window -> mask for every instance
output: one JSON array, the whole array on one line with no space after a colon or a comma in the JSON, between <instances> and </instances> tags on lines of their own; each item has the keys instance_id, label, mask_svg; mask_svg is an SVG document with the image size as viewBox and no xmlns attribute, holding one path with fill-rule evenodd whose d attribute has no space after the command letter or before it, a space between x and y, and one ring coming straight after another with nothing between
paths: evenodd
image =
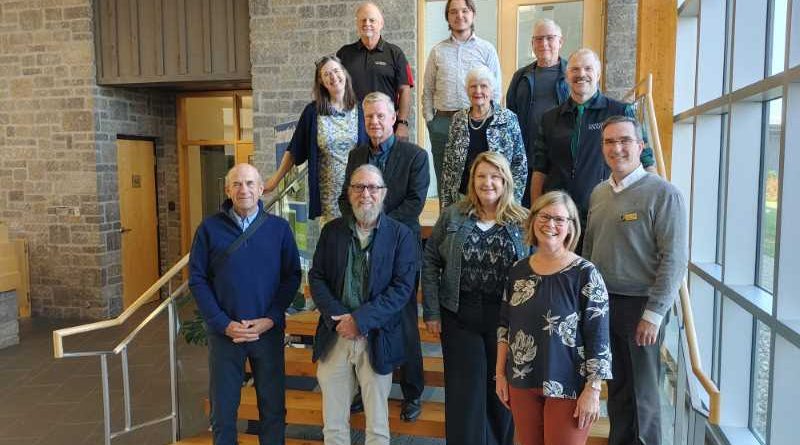
<instances>
[{"instance_id":1,"label":"window","mask_svg":"<svg viewBox=\"0 0 800 445\"><path fill-rule=\"evenodd\" d=\"M775 265L775 258L778 200L779 166L779 154L780 150L782 99L776 99L765 103L764 108L765 114L763 132L763 147L761 163L761 187L759 211L759 220L758 265L756 277L756 284L763 289L771 293L773 288Z\"/></svg>"},{"instance_id":2,"label":"window","mask_svg":"<svg viewBox=\"0 0 800 445\"><path fill-rule=\"evenodd\" d=\"M766 429L768 408L769 388L771 339L770 328L763 323L757 320L756 325L754 343L754 355L753 360L754 364L751 401L750 427L752 431L761 442L765 444L766 438Z\"/></svg>"}]
</instances>

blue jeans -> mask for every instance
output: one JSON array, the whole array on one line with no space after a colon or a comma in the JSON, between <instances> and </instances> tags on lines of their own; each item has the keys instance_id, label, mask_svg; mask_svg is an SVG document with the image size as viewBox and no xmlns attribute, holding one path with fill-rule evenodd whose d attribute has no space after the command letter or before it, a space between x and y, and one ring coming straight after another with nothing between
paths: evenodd
<instances>
[{"instance_id":1,"label":"blue jeans","mask_svg":"<svg viewBox=\"0 0 800 445\"><path fill-rule=\"evenodd\" d=\"M437 196L442 197L441 185L442 181L442 170L445 147L448 141L449 129L451 121L451 116L447 116L440 114L436 114L432 120L427 122L428 132L431 144L431 149L433 160L433 164L437 182Z\"/></svg>"},{"instance_id":2,"label":"blue jeans","mask_svg":"<svg viewBox=\"0 0 800 445\"><path fill-rule=\"evenodd\" d=\"M255 384L259 414L259 444L264 445L283 445L285 441L285 394L284 331L276 327L260 335L259 341L237 344L223 334L208 331L211 416L212 431L215 445L237 445L237 413L240 402L240 394L244 377L245 360L249 358Z\"/></svg>"}]
</instances>

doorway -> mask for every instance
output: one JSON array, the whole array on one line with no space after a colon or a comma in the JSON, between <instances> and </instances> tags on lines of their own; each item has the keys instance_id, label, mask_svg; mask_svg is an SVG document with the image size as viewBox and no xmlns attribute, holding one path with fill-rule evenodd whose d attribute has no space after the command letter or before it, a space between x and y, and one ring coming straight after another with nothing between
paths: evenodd
<instances>
[{"instance_id":1,"label":"doorway","mask_svg":"<svg viewBox=\"0 0 800 445\"><path fill-rule=\"evenodd\" d=\"M561 27L564 43L559 54L565 59L574 51L582 47L587 47L595 51L603 62L604 37L603 32L605 20L604 7L605 2L589 0L504 0L499 3L499 24L498 52L501 64L503 79L503 91L506 90L513 74L517 69L530 64L533 60L531 40L533 26L539 19L551 19Z\"/></svg>"},{"instance_id":2,"label":"doorway","mask_svg":"<svg viewBox=\"0 0 800 445\"><path fill-rule=\"evenodd\" d=\"M178 145L181 206L181 214L189 216L182 219L182 252L188 252L194 232L203 219L216 213L226 198L224 190L224 178L228 170L238 163L253 163L253 138L252 95L250 91L233 91L184 93L177 98L178 120Z\"/></svg>"},{"instance_id":3,"label":"doorway","mask_svg":"<svg viewBox=\"0 0 800 445\"><path fill-rule=\"evenodd\" d=\"M117 175L121 225L119 230L121 237L123 304L126 309L159 278L158 220L157 216L155 166L155 150L153 140L137 140L117 139Z\"/></svg>"}]
</instances>

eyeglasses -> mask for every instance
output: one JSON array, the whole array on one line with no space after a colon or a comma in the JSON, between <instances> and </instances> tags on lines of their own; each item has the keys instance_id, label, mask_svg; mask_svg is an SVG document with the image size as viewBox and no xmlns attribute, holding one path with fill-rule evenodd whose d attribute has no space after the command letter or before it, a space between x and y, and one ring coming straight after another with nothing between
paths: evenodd
<instances>
[{"instance_id":1,"label":"eyeglasses","mask_svg":"<svg viewBox=\"0 0 800 445\"><path fill-rule=\"evenodd\" d=\"M573 218L567 217L550 215L546 213L540 213L542 212L536 214L536 217L540 223L547 223L551 221L557 226L565 226L568 222L573 220Z\"/></svg>"},{"instance_id":2,"label":"eyeglasses","mask_svg":"<svg viewBox=\"0 0 800 445\"><path fill-rule=\"evenodd\" d=\"M555 41L561 37L562 36L556 35L544 35L542 36L536 36L532 37L532 41L533 41L537 43L541 43L544 41L551 43Z\"/></svg>"},{"instance_id":3,"label":"eyeglasses","mask_svg":"<svg viewBox=\"0 0 800 445\"><path fill-rule=\"evenodd\" d=\"M625 137L617 139L603 139L603 145L608 147L612 147L618 145L618 144L627 147L635 143L639 142L640 140L628 137Z\"/></svg>"},{"instance_id":4,"label":"eyeglasses","mask_svg":"<svg viewBox=\"0 0 800 445\"><path fill-rule=\"evenodd\" d=\"M382 189L387 187L382 185L366 184L351 184L349 187L351 191L360 194L367 190L371 194L375 194Z\"/></svg>"}]
</instances>

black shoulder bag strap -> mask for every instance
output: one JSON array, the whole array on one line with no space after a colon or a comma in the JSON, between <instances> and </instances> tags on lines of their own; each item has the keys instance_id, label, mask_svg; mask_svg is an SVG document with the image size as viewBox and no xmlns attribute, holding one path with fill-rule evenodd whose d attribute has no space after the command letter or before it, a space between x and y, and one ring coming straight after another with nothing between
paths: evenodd
<instances>
[{"instance_id":1,"label":"black shoulder bag strap","mask_svg":"<svg viewBox=\"0 0 800 445\"><path fill-rule=\"evenodd\" d=\"M223 253L213 258L209 267L209 270L213 276L217 268L223 265L232 254L259 229L261 225L265 222L268 217L268 213L264 210L260 210L258 215L256 218L240 236L232 243L228 247Z\"/></svg>"}]
</instances>

